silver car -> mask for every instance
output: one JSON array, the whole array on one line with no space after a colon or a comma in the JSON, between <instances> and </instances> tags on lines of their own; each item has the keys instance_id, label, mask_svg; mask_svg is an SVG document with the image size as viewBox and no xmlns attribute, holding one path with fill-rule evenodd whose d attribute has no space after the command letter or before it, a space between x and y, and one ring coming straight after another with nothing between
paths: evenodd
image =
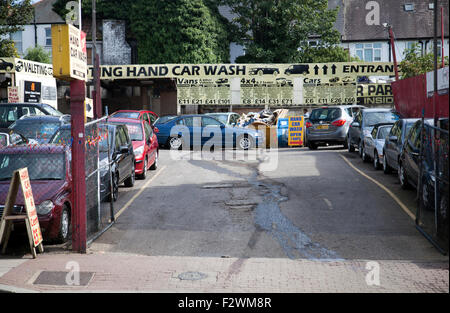
<instances>
[{"instance_id":1,"label":"silver car","mask_svg":"<svg viewBox=\"0 0 450 313\"><path fill-rule=\"evenodd\" d=\"M394 123L382 123L374 125L370 135L365 136L364 140L363 153L363 161L373 160L373 164L375 169L377 170L381 169L383 162L384 158L383 154L385 142L385 140L389 133Z\"/></svg>"},{"instance_id":2,"label":"silver car","mask_svg":"<svg viewBox=\"0 0 450 313\"><path fill-rule=\"evenodd\" d=\"M237 124L238 119L239 120L240 116L239 114L232 112L226 112L224 113L207 113L204 115L208 115L213 117L220 121L226 125L231 126L236 126Z\"/></svg>"},{"instance_id":3,"label":"silver car","mask_svg":"<svg viewBox=\"0 0 450 313\"><path fill-rule=\"evenodd\" d=\"M308 147L312 150L316 150L318 146L325 145L342 145L347 149L347 136L349 128L354 116L360 109L364 108L363 106L351 105L341 105L339 106L331 106L313 109L306 124L306 139Z\"/></svg>"}]
</instances>

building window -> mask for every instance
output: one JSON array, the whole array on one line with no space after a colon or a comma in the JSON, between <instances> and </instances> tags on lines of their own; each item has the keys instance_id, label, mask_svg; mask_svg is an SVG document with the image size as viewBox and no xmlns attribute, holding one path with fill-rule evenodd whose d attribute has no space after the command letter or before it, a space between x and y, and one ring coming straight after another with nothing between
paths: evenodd
<instances>
[{"instance_id":1,"label":"building window","mask_svg":"<svg viewBox=\"0 0 450 313\"><path fill-rule=\"evenodd\" d=\"M429 3L428 7L430 11L431 10L434 10L434 3Z\"/></svg>"},{"instance_id":2,"label":"building window","mask_svg":"<svg viewBox=\"0 0 450 313\"><path fill-rule=\"evenodd\" d=\"M369 43L371 44L356 44L356 55L360 60L368 62L374 62L381 61L381 50L382 46L381 43L373 43L375 44Z\"/></svg>"},{"instance_id":3,"label":"building window","mask_svg":"<svg viewBox=\"0 0 450 313\"><path fill-rule=\"evenodd\" d=\"M414 11L414 4L410 3L406 4L404 4L404 10L408 12Z\"/></svg>"},{"instance_id":4,"label":"building window","mask_svg":"<svg viewBox=\"0 0 450 313\"><path fill-rule=\"evenodd\" d=\"M19 54L21 54L23 53L22 40L22 31L18 31L10 34L10 38L13 42L14 41L15 48L16 48Z\"/></svg>"},{"instance_id":5,"label":"building window","mask_svg":"<svg viewBox=\"0 0 450 313\"><path fill-rule=\"evenodd\" d=\"M45 28L45 45L48 46L52 46L52 39L51 28Z\"/></svg>"}]
</instances>

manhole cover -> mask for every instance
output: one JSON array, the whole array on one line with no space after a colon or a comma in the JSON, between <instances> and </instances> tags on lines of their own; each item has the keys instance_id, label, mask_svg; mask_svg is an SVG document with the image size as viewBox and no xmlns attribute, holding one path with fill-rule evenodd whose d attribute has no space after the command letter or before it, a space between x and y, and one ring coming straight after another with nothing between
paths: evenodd
<instances>
[{"instance_id":1,"label":"manhole cover","mask_svg":"<svg viewBox=\"0 0 450 313\"><path fill-rule=\"evenodd\" d=\"M200 280L206 278L207 276L206 274L199 272L186 272L179 274L178 277L181 280L189 280L193 281L196 280Z\"/></svg>"},{"instance_id":2,"label":"manhole cover","mask_svg":"<svg viewBox=\"0 0 450 313\"><path fill-rule=\"evenodd\" d=\"M69 272L55 271L42 271L33 283L35 285L45 285L68 286L87 286L94 274L93 272L79 272L79 284L78 283L78 278L76 281L73 273Z\"/></svg>"}]
</instances>

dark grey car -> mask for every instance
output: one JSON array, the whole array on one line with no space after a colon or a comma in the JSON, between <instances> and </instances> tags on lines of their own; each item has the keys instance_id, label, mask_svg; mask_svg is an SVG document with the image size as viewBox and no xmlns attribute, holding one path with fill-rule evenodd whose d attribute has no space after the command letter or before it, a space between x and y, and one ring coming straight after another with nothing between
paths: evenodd
<instances>
[{"instance_id":1,"label":"dark grey car","mask_svg":"<svg viewBox=\"0 0 450 313\"><path fill-rule=\"evenodd\" d=\"M401 153L403 149L405 139L409 131L413 125L418 119L400 119L399 121L395 122L390 132L386 138L384 147L383 156L383 170L385 174L389 173L393 170L397 171L399 158Z\"/></svg>"},{"instance_id":2,"label":"dark grey car","mask_svg":"<svg viewBox=\"0 0 450 313\"><path fill-rule=\"evenodd\" d=\"M360 111L355 117L353 122L351 124L348 133L347 142L348 152L354 152L356 146L359 150L359 154L362 158L362 154L364 146L364 139L366 136L370 136L374 125L381 123L394 123L400 119L400 115L392 109L388 108L365 108Z\"/></svg>"},{"instance_id":3,"label":"dark grey car","mask_svg":"<svg viewBox=\"0 0 450 313\"><path fill-rule=\"evenodd\" d=\"M306 124L306 139L308 147L312 150L316 150L319 145L342 145L346 148L349 126L353 119L353 114L365 107L360 106L356 106L342 105L340 106L331 106L313 109Z\"/></svg>"}]
</instances>

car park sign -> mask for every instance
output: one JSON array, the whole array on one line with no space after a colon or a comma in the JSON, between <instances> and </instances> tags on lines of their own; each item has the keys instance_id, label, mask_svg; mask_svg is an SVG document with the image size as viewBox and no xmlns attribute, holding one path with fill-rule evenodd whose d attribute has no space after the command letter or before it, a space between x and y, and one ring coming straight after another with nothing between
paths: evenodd
<instances>
[{"instance_id":1,"label":"car park sign","mask_svg":"<svg viewBox=\"0 0 450 313\"><path fill-rule=\"evenodd\" d=\"M74 79L86 81L87 77L87 65L86 38L86 34L70 24L66 24L62 25L52 25L52 41L54 77L69 81Z\"/></svg>"}]
</instances>

